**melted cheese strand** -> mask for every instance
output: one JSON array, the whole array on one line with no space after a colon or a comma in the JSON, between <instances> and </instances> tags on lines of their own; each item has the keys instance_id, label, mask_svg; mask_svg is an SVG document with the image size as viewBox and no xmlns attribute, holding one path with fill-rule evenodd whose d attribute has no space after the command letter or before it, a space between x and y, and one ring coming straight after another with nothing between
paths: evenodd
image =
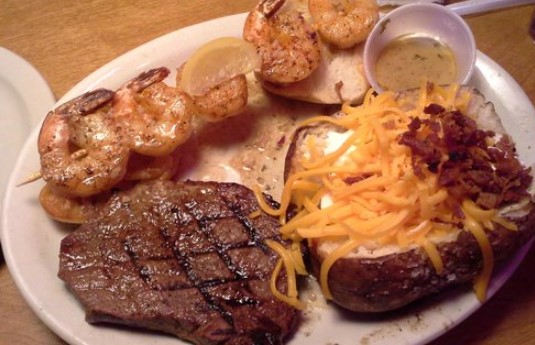
<instances>
[{"instance_id":1,"label":"melted cheese strand","mask_svg":"<svg viewBox=\"0 0 535 345\"><path fill-rule=\"evenodd\" d=\"M430 241L424 237L419 237L416 241L426 252L437 272L440 276L444 271L444 267L442 259L439 252L434 244Z\"/></svg>"},{"instance_id":2,"label":"melted cheese strand","mask_svg":"<svg viewBox=\"0 0 535 345\"><path fill-rule=\"evenodd\" d=\"M328 274L331 267L336 261L345 256L355 249L360 243L354 240L350 240L340 246L328 255L323 262L320 269L320 284L323 294L326 299L333 299L328 285Z\"/></svg>"},{"instance_id":3,"label":"melted cheese strand","mask_svg":"<svg viewBox=\"0 0 535 345\"><path fill-rule=\"evenodd\" d=\"M304 309L305 305L297 299L289 297L285 295L279 291L276 284L277 282L277 278L282 268L283 264L283 260L279 259L275 267L272 275L270 281L270 289L274 296L278 299L300 310Z\"/></svg>"},{"instance_id":4,"label":"melted cheese strand","mask_svg":"<svg viewBox=\"0 0 535 345\"><path fill-rule=\"evenodd\" d=\"M279 209L277 210L272 208L265 200L261 190L259 186L258 185L254 185L252 189L256 198L257 201L261 209L266 213L273 216L277 216L281 214L281 210Z\"/></svg>"},{"instance_id":5,"label":"melted cheese strand","mask_svg":"<svg viewBox=\"0 0 535 345\"><path fill-rule=\"evenodd\" d=\"M276 292L276 297L283 300L289 304L292 305L298 309L304 309L304 304L298 300L298 296L296 278L296 267L293 256L289 255L287 250L278 242L271 240L266 240L265 242L267 246L276 252L280 257L279 261L274 271L270 282L271 290ZM284 264L287 277L288 293L288 297L279 292L276 286L276 281L281 269Z\"/></svg>"},{"instance_id":6,"label":"melted cheese strand","mask_svg":"<svg viewBox=\"0 0 535 345\"><path fill-rule=\"evenodd\" d=\"M494 255L488 238L482 226L473 218L469 215L467 215L465 220L463 223L466 229L470 231L476 239L482 251L483 261L483 268L480 274L476 278L474 282L474 288L477 298L481 301L485 301L487 289L494 265L493 260Z\"/></svg>"}]
</instances>

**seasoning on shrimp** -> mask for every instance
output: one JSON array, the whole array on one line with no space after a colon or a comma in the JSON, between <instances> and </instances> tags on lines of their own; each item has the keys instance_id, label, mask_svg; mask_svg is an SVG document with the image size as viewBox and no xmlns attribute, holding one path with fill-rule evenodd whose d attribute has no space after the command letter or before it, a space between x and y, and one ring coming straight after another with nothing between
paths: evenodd
<instances>
[{"instance_id":1,"label":"seasoning on shrimp","mask_svg":"<svg viewBox=\"0 0 535 345\"><path fill-rule=\"evenodd\" d=\"M340 48L344 49L352 47L365 40L379 19L379 9L376 0L309 0L308 4L310 13L314 21L314 23L322 39Z\"/></svg>"},{"instance_id":2,"label":"seasoning on shrimp","mask_svg":"<svg viewBox=\"0 0 535 345\"><path fill-rule=\"evenodd\" d=\"M191 135L191 119L195 110L192 100L188 95L163 83L170 71L166 68L157 68L143 73L123 85L117 92L101 89L86 93L60 106L48 114L42 126L38 141L41 164L41 175L54 192L73 197L87 197L109 190L120 182L127 172L129 159L133 152L153 157L162 157L170 154Z\"/></svg>"},{"instance_id":3,"label":"seasoning on shrimp","mask_svg":"<svg viewBox=\"0 0 535 345\"><path fill-rule=\"evenodd\" d=\"M141 155L133 153L128 163L127 172L123 180L127 182L134 182L152 180L168 180L172 179L176 172L179 165L180 160L178 156L173 154L165 156L155 157Z\"/></svg>"},{"instance_id":4,"label":"seasoning on shrimp","mask_svg":"<svg viewBox=\"0 0 535 345\"><path fill-rule=\"evenodd\" d=\"M53 191L48 183L47 184L43 186L39 195L39 203L48 216L57 221L72 224L81 224L97 214L99 209L104 206L109 199L114 194L110 191L106 191L89 197L84 197L84 198L68 196Z\"/></svg>"},{"instance_id":5,"label":"seasoning on shrimp","mask_svg":"<svg viewBox=\"0 0 535 345\"><path fill-rule=\"evenodd\" d=\"M127 82L117 91L113 101L113 116L120 125L120 128L132 151L149 156L164 156L173 152L177 147L188 139L192 131L191 120L195 110L191 97L177 89L166 85L163 81L170 73L167 68L162 67L150 70Z\"/></svg>"},{"instance_id":6,"label":"seasoning on shrimp","mask_svg":"<svg viewBox=\"0 0 535 345\"><path fill-rule=\"evenodd\" d=\"M38 147L41 163L41 174L44 179L54 191L68 195L82 197L94 195L111 188L121 180L126 172L130 151L116 130L116 125L109 113L111 100L114 96L114 92L106 89L99 89L79 96L48 113L41 128L38 140Z\"/></svg>"},{"instance_id":7,"label":"seasoning on shrimp","mask_svg":"<svg viewBox=\"0 0 535 345\"><path fill-rule=\"evenodd\" d=\"M321 57L318 38L316 32L305 18L305 14L297 8L293 1L287 0L262 0L249 14L246 20L243 35L245 40L255 45L262 61L261 72L262 79L278 84L295 82L307 78L319 67Z\"/></svg>"},{"instance_id":8,"label":"seasoning on shrimp","mask_svg":"<svg viewBox=\"0 0 535 345\"><path fill-rule=\"evenodd\" d=\"M200 117L209 122L216 122L241 113L246 109L248 98L248 91L247 80L245 74L239 74L214 86L209 89L202 95L191 95L193 102ZM183 64L177 71L176 83L178 88L180 88L182 73L184 66Z\"/></svg>"}]
</instances>

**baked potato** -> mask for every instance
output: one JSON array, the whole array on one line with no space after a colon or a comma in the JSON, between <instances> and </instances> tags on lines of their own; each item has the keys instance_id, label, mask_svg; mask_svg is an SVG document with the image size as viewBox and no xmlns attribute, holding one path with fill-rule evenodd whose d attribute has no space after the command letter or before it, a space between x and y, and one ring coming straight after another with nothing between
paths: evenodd
<instances>
[{"instance_id":1,"label":"baked potato","mask_svg":"<svg viewBox=\"0 0 535 345\"><path fill-rule=\"evenodd\" d=\"M420 231L424 222L431 227L440 228L449 222L447 231L429 232L424 240L406 241L394 231L389 236L398 237L398 242L380 237L373 238L360 234L359 223L336 219L335 213L329 213L329 224L324 218L307 223L303 219L312 214L310 200L317 201L319 211L331 207L330 194L298 194L305 184L295 188L289 204L297 204L297 214L302 213L292 225L293 218L282 228L282 232L306 240L310 261L310 270L318 280L326 297L344 308L357 312L374 313L397 309L423 297L437 293L451 286L473 282L478 298L483 301L493 265L509 257L533 236L535 229L535 213L531 170L522 165L516 156L514 147L491 103L486 102L483 96L473 88L452 86L444 88L428 85L419 90L397 93L389 96L399 108L393 112L409 117L407 126L396 133L396 147L411 156L407 170L417 175L433 176L440 190L444 189L440 210L417 210L421 214L431 211L431 217L414 226L411 231ZM325 186L327 175L302 174L320 165L311 163L311 157L321 160L349 141L348 129L338 125L351 115L340 113L331 118L340 118L339 122L323 118L319 123L306 124L295 132L287 154L284 174L288 190L292 190L291 184L304 180L295 176L312 176L305 180L309 186L317 185L318 190ZM359 182L372 179L381 174L381 169L376 172L354 172L343 179L339 190L351 189ZM349 163L339 158L321 166L339 167ZM336 222L355 226L346 234L341 236L340 227ZM413 210L420 201L410 198L403 207ZM428 113L426 119L415 119L418 106ZM472 215L474 206L479 214L494 215L484 221ZM343 250L352 236L364 236ZM357 157L358 147L345 151ZM392 120L382 123L382 127L394 126ZM335 229L339 232L323 232L322 227ZM386 186L382 192L386 195L391 187ZM380 162L383 158L378 156L371 159ZM479 224L474 231L471 221ZM370 221L387 215L381 213ZM372 103L370 94L365 103ZM377 224L372 232L383 226ZM336 147L326 150L334 142ZM455 119L448 123L447 116ZM403 200L391 201L403 204ZM355 200L362 196L356 193Z\"/></svg>"}]
</instances>

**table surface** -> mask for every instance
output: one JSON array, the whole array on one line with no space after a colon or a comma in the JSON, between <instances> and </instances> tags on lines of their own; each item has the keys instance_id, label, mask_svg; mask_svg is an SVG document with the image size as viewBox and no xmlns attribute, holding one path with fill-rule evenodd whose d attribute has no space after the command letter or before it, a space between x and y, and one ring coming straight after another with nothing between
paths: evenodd
<instances>
[{"instance_id":1,"label":"table surface","mask_svg":"<svg viewBox=\"0 0 535 345\"><path fill-rule=\"evenodd\" d=\"M256 0L235 0L231 1L211 0L194 1L150 0L139 1L117 0L112 1L102 0L65 1L59 0L1 0L0 5L0 45L20 55L36 67L49 83L54 95L59 98L87 75L106 63L144 43L165 34L190 25L215 18L247 11L253 6ZM471 345L505 345L534 343L535 335L535 281L532 269L535 265L535 250L532 250L515 274L495 296L467 320L432 343L434 345L458 344ZM474 33L478 49L490 57L511 74L527 93L531 101L535 104L535 43L528 34L528 27L534 13L535 6L531 5L466 17L467 21ZM47 345L65 344L40 321L25 302L16 288L4 261L0 255L0 344L40 344Z\"/></svg>"}]
</instances>

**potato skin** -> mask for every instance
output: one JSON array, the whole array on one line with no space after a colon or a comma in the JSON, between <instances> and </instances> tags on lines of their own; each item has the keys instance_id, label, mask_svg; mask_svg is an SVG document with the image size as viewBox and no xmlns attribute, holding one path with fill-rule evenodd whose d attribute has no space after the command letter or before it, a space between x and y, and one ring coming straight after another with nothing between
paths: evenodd
<instances>
[{"instance_id":1,"label":"potato skin","mask_svg":"<svg viewBox=\"0 0 535 345\"><path fill-rule=\"evenodd\" d=\"M482 269L482 257L480 248L472 234L467 231L461 231L456 241L443 243L438 246L444 265L444 272L439 275L422 248L375 258L342 258L336 261L329 271L328 282L334 302L346 309L357 312L372 313L388 311L400 308L420 298L437 293L449 287L471 282ZM499 225L492 231L487 233L492 246L496 263L504 260L509 257L533 236L535 229L535 205L530 201L528 214L520 218L510 219L518 225L519 231L508 230ZM315 243L309 247L312 270L315 277L319 278L321 262L326 258L321 256Z\"/></svg>"},{"instance_id":2,"label":"potato skin","mask_svg":"<svg viewBox=\"0 0 535 345\"><path fill-rule=\"evenodd\" d=\"M471 284L483 267L481 250L476 240L469 231L461 231L456 241L440 243L437 247L444 264L444 272L439 276L423 248L417 248L409 251L373 258L352 258L344 257L337 260L330 269L328 277L328 284L335 303L348 310L365 313L377 313L398 309L423 297L438 293L450 287L463 284ZM503 216L518 225L518 231L509 231L496 223L494 230L487 232L493 250L495 263L506 260L535 235L535 203L531 199L521 214L512 212ZM330 124L321 124L298 128L293 137L286 158L284 176L285 180L292 174L301 170L300 159L303 155L305 138L310 135L315 136L319 145L329 131L342 131L342 129ZM506 133L492 103L486 101L484 97L475 89L465 86L461 90L472 93L472 97L467 114L475 119L480 127L485 130L492 130L498 133ZM315 241L311 241L308 251L312 274L319 280L321 263L325 258L321 256ZM397 94L398 97L417 100L417 92L410 91Z\"/></svg>"},{"instance_id":3,"label":"potato skin","mask_svg":"<svg viewBox=\"0 0 535 345\"><path fill-rule=\"evenodd\" d=\"M305 140L307 136L315 136L317 141L316 145L322 145L322 141L326 139L329 132L335 132L342 133L345 129L332 124L326 123L328 124L302 126L302 127L297 128L290 139L290 142L285 159L284 172L283 174L285 182L292 174L303 170L300 164L300 158L304 156L304 147L306 147ZM341 113L336 113L331 116L336 117L342 116Z\"/></svg>"}]
</instances>

